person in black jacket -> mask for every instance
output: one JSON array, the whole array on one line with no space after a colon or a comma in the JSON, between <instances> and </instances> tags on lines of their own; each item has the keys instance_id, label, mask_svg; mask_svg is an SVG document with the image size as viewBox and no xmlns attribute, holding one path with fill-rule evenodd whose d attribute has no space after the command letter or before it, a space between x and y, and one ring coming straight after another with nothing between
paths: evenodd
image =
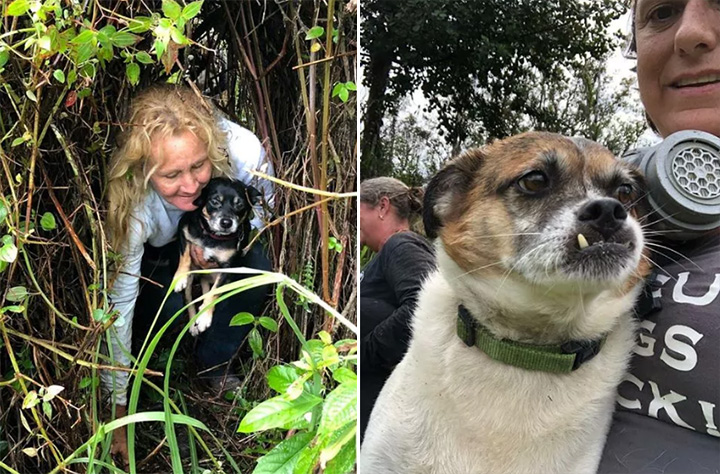
<instances>
[{"instance_id":1,"label":"person in black jacket","mask_svg":"<svg viewBox=\"0 0 720 474\"><path fill-rule=\"evenodd\" d=\"M395 178L381 177L364 181L360 187L360 241L376 254L361 273L360 294L360 388L360 429L363 436L374 404L385 382L394 368L402 359L407 349L411 334L411 322L418 294L425 277L435 268L435 257L431 246L422 236L410 230L412 217L421 212L423 188L411 188Z\"/></svg>"}]
</instances>

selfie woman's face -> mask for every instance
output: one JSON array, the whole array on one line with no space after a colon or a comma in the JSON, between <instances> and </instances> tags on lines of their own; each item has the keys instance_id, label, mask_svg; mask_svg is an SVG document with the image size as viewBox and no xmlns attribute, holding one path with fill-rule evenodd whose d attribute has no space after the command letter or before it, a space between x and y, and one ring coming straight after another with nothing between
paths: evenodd
<instances>
[{"instance_id":1,"label":"selfie woman's face","mask_svg":"<svg viewBox=\"0 0 720 474\"><path fill-rule=\"evenodd\" d=\"M212 172L212 166L207 154L207 146L189 130L179 134L170 136L154 141L152 148L151 165L159 165L149 180L158 194L164 198L167 202L184 211L190 211L196 209L192 202L199 197L201 191L211 178Z\"/></svg>"},{"instance_id":2,"label":"selfie woman's face","mask_svg":"<svg viewBox=\"0 0 720 474\"><path fill-rule=\"evenodd\" d=\"M635 13L635 32L637 48L637 71L640 93L645 109L663 137L680 130L697 129L720 136L720 0L638 0Z\"/></svg>"}]
</instances>

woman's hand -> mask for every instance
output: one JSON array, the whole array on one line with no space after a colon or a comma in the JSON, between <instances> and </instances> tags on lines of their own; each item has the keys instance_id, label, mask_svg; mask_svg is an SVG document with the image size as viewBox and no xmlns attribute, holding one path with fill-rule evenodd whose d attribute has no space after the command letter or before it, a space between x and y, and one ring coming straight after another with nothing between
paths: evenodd
<instances>
[{"instance_id":1,"label":"woman's hand","mask_svg":"<svg viewBox=\"0 0 720 474\"><path fill-rule=\"evenodd\" d=\"M115 457L121 464L121 466L124 470L129 464L129 458L127 440L127 426L121 426L113 431L113 437L111 447L111 455ZM118 405L116 408L116 419L126 416L127 412L127 407Z\"/></svg>"}]
</instances>

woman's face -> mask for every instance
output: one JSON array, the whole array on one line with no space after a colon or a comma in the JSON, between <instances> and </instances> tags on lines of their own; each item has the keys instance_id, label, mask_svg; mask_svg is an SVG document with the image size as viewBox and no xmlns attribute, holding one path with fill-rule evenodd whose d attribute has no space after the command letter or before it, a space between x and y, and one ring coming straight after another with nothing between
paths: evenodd
<instances>
[{"instance_id":1,"label":"woman's face","mask_svg":"<svg viewBox=\"0 0 720 474\"><path fill-rule=\"evenodd\" d=\"M151 154L151 165L160 164L151 177L150 182L157 193L169 203L184 211L191 211L195 209L193 201L199 197L201 191L211 178L212 172L212 166L208 156L206 145L190 131L185 131L179 134L166 137L153 142Z\"/></svg>"},{"instance_id":2,"label":"woman's face","mask_svg":"<svg viewBox=\"0 0 720 474\"><path fill-rule=\"evenodd\" d=\"M360 236L360 245L366 245L375 251L378 230L381 223L378 217L378 213L377 206L373 206L364 202L360 202L360 228L359 232Z\"/></svg>"},{"instance_id":3,"label":"woman's face","mask_svg":"<svg viewBox=\"0 0 720 474\"><path fill-rule=\"evenodd\" d=\"M635 13L635 30L637 49L637 74L642 101L648 114L663 137L680 130L697 129L720 136L720 0L638 0Z\"/></svg>"}]
</instances>

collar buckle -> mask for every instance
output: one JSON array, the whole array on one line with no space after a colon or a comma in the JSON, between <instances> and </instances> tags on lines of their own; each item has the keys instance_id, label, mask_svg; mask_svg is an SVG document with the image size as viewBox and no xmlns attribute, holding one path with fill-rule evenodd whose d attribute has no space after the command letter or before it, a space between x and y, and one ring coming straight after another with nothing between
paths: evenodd
<instances>
[{"instance_id":1,"label":"collar buckle","mask_svg":"<svg viewBox=\"0 0 720 474\"><path fill-rule=\"evenodd\" d=\"M603 340L597 340L591 341L587 340L575 341L569 341L560 345L562 352L566 354L574 354L575 356L572 367L573 371L579 368L583 363L587 362L593 358L599 353Z\"/></svg>"}]
</instances>

